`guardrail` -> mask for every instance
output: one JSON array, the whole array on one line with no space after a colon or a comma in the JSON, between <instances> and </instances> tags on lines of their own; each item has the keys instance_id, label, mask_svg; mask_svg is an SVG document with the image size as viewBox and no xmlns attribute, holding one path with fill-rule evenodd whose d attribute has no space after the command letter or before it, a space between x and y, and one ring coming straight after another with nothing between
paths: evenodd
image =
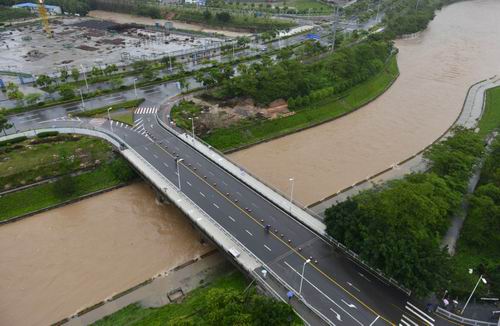
<instances>
[{"instance_id":1,"label":"guardrail","mask_svg":"<svg viewBox=\"0 0 500 326\"><path fill-rule=\"evenodd\" d=\"M396 287L408 295L411 295L411 290L398 283L395 279L385 276L382 271L371 267L354 252L325 232L321 233L317 230L315 230L316 233L328 242L340 249L349 259L365 270L385 283ZM268 185L250 172L228 158L224 154L202 140L195 135L195 140L207 147L216 154L231 164L238 167L242 171L279 195L285 200L288 196L281 192L280 190ZM292 210L288 210L281 206L270 198L267 198L272 202L288 213L298 221L303 224L305 224L299 217L295 216L294 210L301 210L318 221L321 221L318 215L312 211L306 206L295 200L291 201L291 204L295 206ZM179 132L175 127L168 125L173 122L169 120L168 124L163 121L159 115L161 110L158 110L156 114L157 121L166 129L178 136L180 140L184 140L180 133L183 130L179 128ZM172 106L176 104L183 98L179 98L168 105ZM194 145L185 140L186 144L196 149ZM233 174L236 178L249 185L237 175ZM193 139L192 134L189 138ZM254 189L250 184L249 186Z\"/></svg>"},{"instance_id":2,"label":"guardrail","mask_svg":"<svg viewBox=\"0 0 500 326\"><path fill-rule=\"evenodd\" d=\"M436 312L437 313L442 315L451 320L459 322L466 325L479 326L495 326L499 325L500 321L499 319L499 323L480 321L463 317L455 314L440 307L437 307Z\"/></svg>"}]
</instances>

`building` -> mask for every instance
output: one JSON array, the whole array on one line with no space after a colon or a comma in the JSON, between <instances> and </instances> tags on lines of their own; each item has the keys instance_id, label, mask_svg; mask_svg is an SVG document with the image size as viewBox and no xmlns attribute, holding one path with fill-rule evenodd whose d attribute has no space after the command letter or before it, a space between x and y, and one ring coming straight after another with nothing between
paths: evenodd
<instances>
[{"instance_id":1,"label":"building","mask_svg":"<svg viewBox=\"0 0 500 326\"><path fill-rule=\"evenodd\" d=\"M18 3L20 4L13 5L12 8L19 8L28 10L31 12L38 13L38 5L34 3ZM57 6L49 5L44 5L44 6L49 14L53 15L62 14L62 12L61 7Z\"/></svg>"},{"instance_id":2,"label":"building","mask_svg":"<svg viewBox=\"0 0 500 326\"><path fill-rule=\"evenodd\" d=\"M205 6L206 4L206 0L184 0L184 3L187 4L195 4L199 6Z\"/></svg>"}]
</instances>

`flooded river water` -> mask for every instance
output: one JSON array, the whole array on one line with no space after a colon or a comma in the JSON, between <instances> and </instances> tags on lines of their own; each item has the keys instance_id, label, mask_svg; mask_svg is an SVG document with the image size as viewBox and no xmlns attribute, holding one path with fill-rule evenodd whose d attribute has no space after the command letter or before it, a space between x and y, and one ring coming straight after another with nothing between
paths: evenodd
<instances>
[{"instance_id":1,"label":"flooded river water","mask_svg":"<svg viewBox=\"0 0 500 326\"><path fill-rule=\"evenodd\" d=\"M200 244L200 237L191 227L180 211L171 205L156 204L154 194L145 184L135 184L28 218L18 222L1 226L0 233L0 325L48 325L143 281L164 270L170 269L211 250L210 246Z\"/></svg>"},{"instance_id":2,"label":"flooded river water","mask_svg":"<svg viewBox=\"0 0 500 326\"><path fill-rule=\"evenodd\" d=\"M419 151L436 139L450 126L459 114L468 88L473 83L500 73L500 25L498 21L500 14L500 0L473 0L454 4L441 10L425 31L416 39L396 41L396 45L399 49L398 61L401 75L392 87L376 101L345 117L317 127L231 154L231 158L270 184L288 193L289 178L295 177L294 195L303 203L310 204L383 170Z\"/></svg>"}]
</instances>

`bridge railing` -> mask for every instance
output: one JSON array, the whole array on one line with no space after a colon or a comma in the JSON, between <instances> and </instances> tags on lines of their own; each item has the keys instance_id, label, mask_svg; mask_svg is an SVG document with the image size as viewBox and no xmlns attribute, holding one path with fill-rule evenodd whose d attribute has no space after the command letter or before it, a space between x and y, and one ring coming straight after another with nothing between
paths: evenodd
<instances>
[{"instance_id":1,"label":"bridge railing","mask_svg":"<svg viewBox=\"0 0 500 326\"><path fill-rule=\"evenodd\" d=\"M451 312L440 307L437 307L436 311L437 313L442 315L449 319L466 325L479 326L495 326L499 325L498 323L494 322L479 321L477 320L466 318L455 314ZM499 322L500 323L500 319Z\"/></svg>"}]
</instances>

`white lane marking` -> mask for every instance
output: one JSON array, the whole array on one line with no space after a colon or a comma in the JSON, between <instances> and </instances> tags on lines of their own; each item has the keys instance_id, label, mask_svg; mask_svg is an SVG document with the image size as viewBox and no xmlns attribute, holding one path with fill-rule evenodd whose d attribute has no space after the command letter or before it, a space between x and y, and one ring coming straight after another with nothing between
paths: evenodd
<instances>
[{"instance_id":1,"label":"white lane marking","mask_svg":"<svg viewBox=\"0 0 500 326\"><path fill-rule=\"evenodd\" d=\"M166 139L164 140L168 143L170 143L168 139L167 141Z\"/></svg>"},{"instance_id":2,"label":"white lane marking","mask_svg":"<svg viewBox=\"0 0 500 326\"><path fill-rule=\"evenodd\" d=\"M212 176L214 176L214 174L210 171L207 172Z\"/></svg>"},{"instance_id":3,"label":"white lane marking","mask_svg":"<svg viewBox=\"0 0 500 326\"><path fill-rule=\"evenodd\" d=\"M336 318L338 321L342 321L341 318L340 314L336 312L333 308L330 308L330 309L334 314L335 312Z\"/></svg>"},{"instance_id":4,"label":"white lane marking","mask_svg":"<svg viewBox=\"0 0 500 326\"><path fill-rule=\"evenodd\" d=\"M405 308L412 313L418 318L425 322L426 325L430 325L433 326L434 324L426 319L422 316L412 309L410 307L406 306Z\"/></svg>"},{"instance_id":5,"label":"white lane marking","mask_svg":"<svg viewBox=\"0 0 500 326\"><path fill-rule=\"evenodd\" d=\"M143 147L148 151L149 151L149 148L146 146Z\"/></svg>"},{"instance_id":6,"label":"white lane marking","mask_svg":"<svg viewBox=\"0 0 500 326\"><path fill-rule=\"evenodd\" d=\"M357 309L357 307L353 304L351 304L347 302L343 299L341 299L342 302L348 306L348 307Z\"/></svg>"},{"instance_id":7,"label":"white lane marking","mask_svg":"<svg viewBox=\"0 0 500 326\"><path fill-rule=\"evenodd\" d=\"M401 323L400 322L399 326L412 326L403 320L401 320ZM402 322L403 324L401 324Z\"/></svg>"},{"instance_id":8,"label":"white lane marking","mask_svg":"<svg viewBox=\"0 0 500 326\"><path fill-rule=\"evenodd\" d=\"M407 324L408 325L407 321L408 322L415 326L420 326L412 320L410 318L403 314L403 316L401 317L405 318L407 322L405 322L405 320L401 319L401 322L403 322Z\"/></svg>"},{"instance_id":9,"label":"white lane marking","mask_svg":"<svg viewBox=\"0 0 500 326\"><path fill-rule=\"evenodd\" d=\"M213 206L217 208L218 210L220 208L217 204L213 203Z\"/></svg>"},{"instance_id":10,"label":"white lane marking","mask_svg":"<svg viewBox=\"0 0 500 326\"><path fill-rule=\"evenodd\" d=\"M363 326L365 326L364 325L337 303L323 292L317 287L313 284L306 278L304 276L304 280L308 283L317 291L334 304L345 313L349 316L360 325ZM298 275L301 276L301 273L300 273L296 270L289 264L285 261L283 262Z\"/></svg>"},{"instance_id":11,"label":"white lane marking","mask_svg":"<svg viewBox=\"0 0 500 326\"><path fill-rule=\"evenodd\" d=\"M356 291L361 292L360 289L359 289L350 282L346 282L349 286L356 290Z\"/></svg>"},{"instance_id":12,"label":"white lane marking","mask_svg":"<svg viewBox=\"0 0 500 326\"><path fill-rule=\"evenodd\" d=\"M200 167L202 167L202 165L198 162L195 163Z\"/></svg>"},{"instance_id":13,"label":"white lane marking","mask_svg":"<svg viewBox=\"0 0 500 326\"><path fill-rule=\"evenodd\" d=\"M358 275L359 275L363 278L367 280L369 282L371 282L371 280L363 274L359 272L358 271Z\"/></svg>"},{"instance_id":14,"label":"white lane marking","mask_svg":"<svg viewBox=\"0 0 500 326\"><path fill-rule=\"evenodd\" d=\"M140 134L144 136L146 135L146 131L144 129Z\"/></svg>"},{"instance_id":15,"label":"white lane marking","mask_svg":"<svg viewBox=\"0 0 500 326\"><path fill-rule=\"evenodd\" d=\"M190 186L192 186L192 184L188 181L185 182Z\"/></svg>"},{"instance_id":16,"label":"white lane marking","mask_svg":"<svg viewBox=\"0 0 500 326\"><path fill-rule=\"evenodd\" d=\"M228 185L226 182L222 181L222 182L225 186L229 186Z\"/></svg>"},{"instance_id":17,"label":"white lane marking","mask_svg":"<svg viewBox=\"0 0 500 326\"><path fill-rule=\"evenodd\" d=\"M168 168L169 167L167 163L164 162L163 164Z\"/></svg>"},{"instance_id":18,"label":"white lane marking","mask_svg":"<svg viewBox=\"0 0 500 326\"><path fill-rule=\"evenodd\" d=\"M240 192L236 191L236 195L237 193L241 198L242 196L242 194Z\"/></svg>"},{"instance_id":19,"label":"white lane marking","mask_svg":"<svg viewBox=\"0 0 500 326\"><path fill-rule=\"evenodd\" d=\"M175 148L177 151L181 151L180 150L176 145Z\"/></svg>"},{"instance_id":20,"label":"white lane marking","mask_svg":"<svg viewBox=\"0 0 500 326\"><path fill-rule=\"evenodd\" d=\"M372 323L371 322L369 326L373 326L375 323L380 317L379 314Z\"/></svg>"},{"instance_id":21,"label":"white lane marking","mask_svg":"<svg viewBox=\"0 0 500 326\"><path fill-rule=\"evenodd\" d=\"M200 194L204 197L206 197L205 194L204 195L201 191Z\"/></svg>"},{"instance_id":22,"label":"white lane marking","mask_svg":"<svg viewBox=\"0 0 500 326\"><path fill-rule=\"evenodd\" d=\"M186 154L185 155L186 158L190 158L190 155Z\"/></svg>"},{"instance_id":23,"label":"white lane marking","mask_svg":"<svg viewBox=\"0 0 500 326\"><path fill-rule=\"evenodd\" d=\"M433 322L435 322L435 319L434 319L414 305L412 303L408 302L406 308L411 311L414 312L409 308L411 307L423 315L423 316L425 320L425 317L429 320ZM410 307L408 307L409 305Z\"/></svg>"},{"instance_id":24,"label":"white lane marking","mask_svg":"<svg viewBox=\"0 0 500 326\"><path fill-rule=\"evenodd\" d=\"M258 208L258 206L254 203L252 201L251 205L252 205L256 208Z\"/></svg>"},{"instance_id":25,"label":"white lane marking","mask_svg":"<svg viewBox=\"0 0 500 326\"><path fill-rule=\"evenodd\" d=\"M155 154L152 155L156 158L154 159L158 159L158 156Z\"/></svg>"},{"instance_id":26,"label":"white lane marking","mask_svg":"<svg viewBox=\"0 0 500 326\"><path fill-rule=\"evenodd\" d=\"M228 216L230 220L231 219L234 223L235 221L235 220L232 216Z\"/></svg>"},{"instance_id":27,"label":"white lane marking","mask_svg":"<svg viewBox=\"0 0 500 326\"><path fill-rule=\"evenodd\" d=\"M266 245L264 243L264 246L267 250L271 252L272 251L271 248L270 248Z\"/></svg>"},{"instance_id":28,"label":"white lane marking","mask_svg":"<svg viewBox=\"0 0 500 326\"><path fill-rule=\"evenodd\" d=\"M253 236L253 234L249 231L246 229L244 230L251 236Z\"/></svg>"}]
</instances>

